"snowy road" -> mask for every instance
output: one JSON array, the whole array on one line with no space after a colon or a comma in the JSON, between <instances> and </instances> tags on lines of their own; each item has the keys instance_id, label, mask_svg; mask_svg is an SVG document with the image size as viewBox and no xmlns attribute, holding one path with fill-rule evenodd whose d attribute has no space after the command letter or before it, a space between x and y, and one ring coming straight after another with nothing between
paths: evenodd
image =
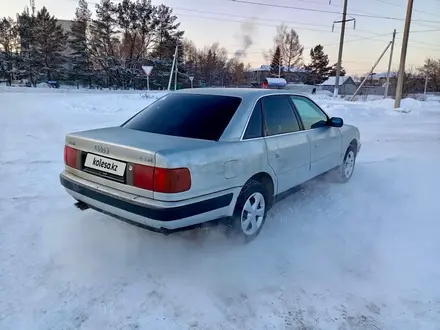
<instances>
[{"instance_id":1,"label":"snowy road","mask_svg":"<svg viewBox=\"0 0 440 330\"><path fill-rule=\"evenodd\" d=\"M58 174L62 170L64 136L67 132L120 123L150 102L136 93L63 93L52 91L25 93L18 89L14 92L0 91L0 330L120 329L253 329L438 329L440 322L440 206L438 188L440 184L440 102L403 102L413 110L407 114L392 112L390 102L354 103L339 101L317 100L327 111L359 126L363 145L352 181L344 185L321 181L312 182L274 207L259 238L247 246L232 245L216 231L179 234L166 237L139 229L92 211L80 212L59 184Z\"/></svg>"}]
</instances>

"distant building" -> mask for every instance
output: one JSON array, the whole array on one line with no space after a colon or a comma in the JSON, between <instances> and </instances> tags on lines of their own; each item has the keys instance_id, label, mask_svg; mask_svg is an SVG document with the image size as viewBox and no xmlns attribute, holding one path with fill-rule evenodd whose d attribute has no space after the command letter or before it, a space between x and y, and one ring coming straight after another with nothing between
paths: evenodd
<instances>
[{"instance_id":1,"label":"distant building","mask_svg":"<svg viewBox=\"0 0 440 330\"><path fill-rule=\"evenodd\" d=\"M383 73L377 73L369 74L367 80L365 84L367 86L385 86L387 77L387 73L385 72ZM397 79L397 72L390 72L390 79L391 81ZM364 77L361 77L361 81L365 79L365 75Z\"/></svg>"},{"instance_id":2,"label":"distant building","mask_svg":"<svg viewBox=\"0 0 440 330\"><path fill-rule=\"evenodd\" d=\"M282 66L280 74L281 78L283 78L289 83L295 83L306 82L309 71L304 68L298 67L292 67ZM257 85L261 85L262 82L267 78L278 78L278 74L271 73L270 65L262 65L258 68L255 68L250 70L247 74L247 80Z\"/></svg>"},{"instance_id":3,"label":"distant building","mask_svg":"<svg viewBox=\"0 0 440 330\"><path fill-rule=\"evenodd\" d=\"M339 89L338 91L340 95L353 95L357 88L357 86L353 79L349 76L344 76L339 78ZM323 90L327 90L333 93L336 81L336 77L332 76L327 79L327 80L320 84Z\"/></svg>"}]
</instances>

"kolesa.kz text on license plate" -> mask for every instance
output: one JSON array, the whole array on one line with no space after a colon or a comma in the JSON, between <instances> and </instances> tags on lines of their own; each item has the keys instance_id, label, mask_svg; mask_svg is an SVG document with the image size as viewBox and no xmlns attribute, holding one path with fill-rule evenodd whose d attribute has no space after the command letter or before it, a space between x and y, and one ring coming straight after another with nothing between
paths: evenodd
<instances>
[{"instance_id":1,"label":"kolesa.kz text on license plate","mask_svg":"<svg viewBox=\"0 0 440 330\"><path fill-rule=\"evenodd\" d=\"M119 176L123 176L125 170L126 164L122 162L117 161L103 157L92 154L87 154L84 166L86 167L113 174Z\"/></svg>"}]
</instances>

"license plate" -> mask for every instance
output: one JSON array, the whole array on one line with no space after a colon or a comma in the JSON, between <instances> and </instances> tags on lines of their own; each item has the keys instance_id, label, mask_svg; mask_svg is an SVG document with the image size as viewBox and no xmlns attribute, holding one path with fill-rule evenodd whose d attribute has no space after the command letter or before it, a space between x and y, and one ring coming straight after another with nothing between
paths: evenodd
<instances>
[{"instance_id":1,"label":"license plate","mask_svg":"<svg viewBox=\"0 0 440 330\"><path fill-rule=\"evenodd\" d=\"M84 166L93 169L101 171L122 177L125 173L126 163L110 159L92 154L87 154Z\"/></svg>"}]
</instances>

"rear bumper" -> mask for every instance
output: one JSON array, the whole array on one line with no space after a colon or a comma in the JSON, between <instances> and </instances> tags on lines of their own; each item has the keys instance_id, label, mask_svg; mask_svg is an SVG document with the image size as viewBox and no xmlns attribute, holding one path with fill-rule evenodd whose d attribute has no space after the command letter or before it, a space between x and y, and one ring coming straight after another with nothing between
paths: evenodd
<instances>
[{"instance_id":1,"label":"rear bumper","mask_svg":"<svg viewBox=\"0 0 440 330\"><path fill-rule=\"evenodd\" d=\"M173 202L159 202L148 199L85 180L68 172L64 172L60 174L60 181L66 190L73 198L86 204L91 208L138 226L144 227L151 230L166 233L176 231L188 227L192 227L208 221L231 216L234 208L236 197L238 194L235 189L206 196L203 199L199 198L193 201Z\"/></svg>"}]
</instances>

